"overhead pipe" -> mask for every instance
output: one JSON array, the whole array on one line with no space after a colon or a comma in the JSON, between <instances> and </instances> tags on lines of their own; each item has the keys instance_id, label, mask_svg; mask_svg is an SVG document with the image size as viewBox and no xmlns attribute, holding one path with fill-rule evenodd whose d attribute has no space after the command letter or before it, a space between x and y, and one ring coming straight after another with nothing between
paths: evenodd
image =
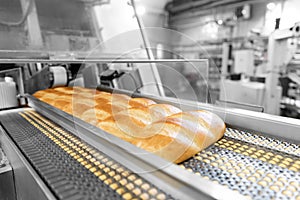
<instances>
[{"instance_id":1,"label":"overhead pipe","mask_svg":"<svg viewBox=\"0 0 300 200\"><path fill-rule=\"evenodd\" d=\"M177 12L181 12L189 10L193 8L203 6L211 3L211 1L209 0L202 0L200 1L195 0L191 1L187 3L183 3L182 5L176 6L173 5L173 2L169 2L166 6L165 9L169 12L173 14L176 14Z\"/></svg>"},{"instance_id":2,"label":"overhead pipe","mask_svg":"<svg viewBox=\"0 0 300 200\"><path fill-rule=\"evenodd\" d=\"M189 10L189 12L187 12L185 11L172 16L171 14L170 17L170 23L174 22L174 21L178 22L179 20L183 20L188 19L195 18L200 16L207 15L206 13L210 14L211 10L214 9L221 8L219 7L223 6L226 8L230 6L232 7L236 7L244 5L245 3L250 4L261 3L265 3L260 0L248 0L244 1L226 5L216 5L212 7L212 6L199 9L201 8L196 8L196 7L192 9L197 11L193 11ZM277 1L281 1L279 0L274 0Z\"/></svg>"},{"instance_id":3,"label":"overhead pipe","mask_svg":"<svg viewBox=\"0 0 300 200\"><path fill-rule=\"evenodd\" d=\"M204 10L216 8L223 6L227 6L226 7L234 5L235 7L243 5L246 3L250 4L257 3L264 3L260 0L245 0L241 1L235 0L218 0L214 1L202 0L195 0L185 4L185 5L176 6L175 7L173 2L169 2L166 6L165 8L170 14L174 16L178 16L184 13L189 12L193 9L194 10ZM265 2L265 3L269 2L274 1L282 1L280 0L269 0Z\"/></svg>"}]
</instances>

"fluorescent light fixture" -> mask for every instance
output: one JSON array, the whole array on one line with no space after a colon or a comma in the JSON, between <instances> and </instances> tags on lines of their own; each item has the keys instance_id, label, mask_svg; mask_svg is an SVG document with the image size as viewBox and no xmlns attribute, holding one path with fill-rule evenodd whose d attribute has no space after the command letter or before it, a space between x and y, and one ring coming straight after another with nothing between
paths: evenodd
<instances>
[{"instance_id":1,"label":"fluorescent light fixture","mask_svg":"<svg viewBox=\"0 0 300 200\"><path fill-rule=\"evenodd\" d=\"M271 10L275 9L276 5L274 2L271 2L267 4L267 9L270 10Z\"/></svg>"},{"instance_id":2,"label":"fluorescent light fixture","mask_svg":"<svg viewBox=\"0 0 300 200\"><path fill-rule=\"evenodd\" d=\"M241 13L244 15L248 14L247 13L247 12L244 8Z\"/></svg>"},{"instance_id":3,"label":"fluorescent light fixture","mask_svg":"<svg viewBox=\"0 0 300 200\"><path fill-rule=\"evenodd\" d=\"M137 6L136 9L136 11L137 15L141 15L140 16L144 14L146 10L145 11L145 7L141 6Z\"/></svg>"},{"instance_id":4,"label":"fluorescent light fixture","mask_svg":"<svg viewBox=\"0 0 300 200\"><path fill-rule=\"evenodd\" d=\"M219 25L223 25L224 21L222 20L217 20L217 24Z\"/></svg>"}]
</instances>

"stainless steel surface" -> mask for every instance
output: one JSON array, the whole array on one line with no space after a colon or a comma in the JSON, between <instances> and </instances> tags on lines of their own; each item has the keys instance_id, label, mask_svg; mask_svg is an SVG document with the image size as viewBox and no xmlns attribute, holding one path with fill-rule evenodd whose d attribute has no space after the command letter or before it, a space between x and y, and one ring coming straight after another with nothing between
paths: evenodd
<instances>
[{"instance_id":1,"label":"stainless steel surface","mask_svg":"<svg viewBox=\"0 0 300 200\"><path fill-rule=\"evenodd\" d=\"M264 112L264 108L261 106L254 105L241 103L237 102L227 101L220 100L216 100L216 105L220 107L225 107L225 106L229 108L236 108L241 109L248 110L256 112Z\"/></svg>"},{"instance_id":2,"label":"stainless steel surface","mask_svg":"<svg viewBox=\"0 0 300 200\"><path fill-rule=\"evenodd\" d=\"M137 93L133 93L128 91L108 88L106 87L100 86L99 89L105 91L126 94L135 97L145 97L153 100L159 103L166 103L171 104L180 108L185 111L192 110L205 110L210 111L216 114L220 117L225 121L227 125L249 131L261 134L279 138L284 140L288 140L294 142L300 142L300 134L298 134L300 129L300 121L296 119L289 118L283 117L262 113L237 109L216 106L211 104L207 104L186 100L181 100L173 98L163 97L165 98L148 95L142 95Z\"/></svg>"},{"instance_id":3,"label":"stainless steel surface","mask_svg":"<svg viewBox=\"0 0 300 200\"><path fill-rule=\"evenodd\" d=\"M8 59L6 58L13 59L22 59L26 58L39 59L49 59L50 56L48 52L39 51L21 50L0 50L0 58L3 58Z\"/></svg>"},{"instance_id":4,"label":"stainless steel surface","mask_svg":"<svg viewBox=\"0 0 300 200\"><path fill-rule=\"evenodd\" d=\"M0 187L0 197L3 199L12 200L16 199L16 197L14 181L12 168L8 161L6 156L3 151L0 143Z\"/></svg>"},{"instance_id":5,"label":"stainless steel surface","mask_svg":"<svg viewBox=\"0 0 300 200\"><path fill-rule=\"evenodd\" d=\"M0 136L2 147L8 158L12 166L14 173L14 177L17 199L22 199L41 200L45 199L46 200L54 200L56 199L51 192L31 166L26 159L6 133L4 129L0 125ZM20 111L24 111L24 109L19 109L15 110L1 111L0 115L4 115L11 112Z\"/></svg>"},{"instance_id":6,"label":"stainless steel surface","mask_svg":"<svg viewBox=\"0 0 300 200\"><path fill-rule=\"evenodd\" d=\"M20 105L25 105L26 103L25 99L24 98L25 91L24 86L23 73L21 68L18 68L19 74L18 86L19 90L19 94L21 95L20 98Z\"/></svg>"},{"instance_id":7,"label":"stainless steel surface","mask_svg":"<svg viewBox=\"0 0 300 200\"><path fill-rule=\"evenodd\" d=\"M29 58L23 59L18 59L20 58L14 59L9 58L7 59L2 59L1 57L0 62L1 63L50 63L58 63L62 64L63 63L69 63L67 64L74 63L80 63L78 64L85 63L161 63L172 62L170 63L179 62L207 62L207 59L193 59L183 60L171 59L155 60L141 59L137 60L131 59L88 59L90 58L82 59L33 59Z\"/></svg>"},{"instance_id":8,"label":"stainless steel surface","mask_svg":"<svg viewBox=\"0 0 300 200\"><path fill-rule=\"evenodd\" d=\"M67 114L28 95L29 105L46 117L73 133L77 133L84 141L121 163L129 169L135 172L164 191L170 194L175 198L182 199L243 199L245 197L220 185L204 179L204 178L191 173L150 153L148 153L101 130Z\"/></svg>"},{"instance_id":9,"label":"stainless steel surface","mask_svg":"<svg viewBox=\"0 0 300 200\"><path fill-rule=\"evenodd\" d=\"M0 169L0 195L1 199L10 200L14 200L16 199L16 195L14 181L12 168L10 165L6 165L8 166L2 167Z\"/></svg>"}]
</instances>

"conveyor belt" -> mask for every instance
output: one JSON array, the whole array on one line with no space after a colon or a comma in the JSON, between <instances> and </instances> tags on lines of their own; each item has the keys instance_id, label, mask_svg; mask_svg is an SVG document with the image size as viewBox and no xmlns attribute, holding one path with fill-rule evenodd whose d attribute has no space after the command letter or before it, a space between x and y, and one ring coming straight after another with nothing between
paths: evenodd
<instances>
[{"instance_id":1,"label":"conveyor belt","mask_svg":"<svg viewBox=\"0 0 300 200\"><path fill-rule=\"evenodd\" d=\"M84 196L100 199L101 195L105 198L140 198L169 199L173 198L130 171L104 154L95 150L72 134L33 111L18 114L14 113L7 115L4 119L0 119L7 130L44 179L59 198L65 198L66 196L82 198ZM253 199L300 199L300 146L295 144L231 128L227 128L225 136L215 144L204 150L185 162L179 165L191 172ZM63 178L58 178L58 174L63 174ZM68 192L62 191L65 186ZM59 184L55 188L53 184ZM78 173L78 177L73 176Z\"/></svg>"},{"instance_id":2,"label":"conveyor belt","mask_svg":"<svg viewBox=\"0 0 300 200\"><path fill-rule=\"evenodd\" d=\"M278 140L255 134L228 128L223 138L213 145L182 164L180 166L190 171L238 192L253 199L263 200L274 199L293 199L300 200L300 146L295 144Z\"/></svg>"},{"instance_id":3,"label":"conveyor belt","mask_svg":"<svg viewBox=\"0 0 300 200\"><path fill-rule=\"evenodd\" d=\"M40 175L58 199L119 199L174 199L168 195L138 175L127 169L116 161L110 158L103 153L96 150L69 132L59 126L33 111L19 112L21 113L14 112L1 116L0 120L4 128L32 165Z\"/></svg>"}]
</instances>

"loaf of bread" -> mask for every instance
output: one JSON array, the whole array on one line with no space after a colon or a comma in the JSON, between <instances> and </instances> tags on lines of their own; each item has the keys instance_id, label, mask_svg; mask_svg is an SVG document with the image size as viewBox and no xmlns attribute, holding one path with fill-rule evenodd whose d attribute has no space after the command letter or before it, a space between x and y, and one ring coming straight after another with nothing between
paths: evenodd
<instances>
[{"instance_id":1,"label":"loaf of bread","mask_svg":"<svg viewBox=\"0 0 300 200\"><path fill-rule=\"evenodd\" d=\"M126 95L110 93L78 87L60 87L56 88L39 91L34 94L35 97L53 106L79 118L97 127L138 147L155 154L167 160L175 163L179 163L189 158L218 140L222 137L225 131L225 123L216 115L207 111L196 111L182 112L179 108L166 104L158 104L150 99L142 98L132 98Z\"/></svg>"}]
</instances>

